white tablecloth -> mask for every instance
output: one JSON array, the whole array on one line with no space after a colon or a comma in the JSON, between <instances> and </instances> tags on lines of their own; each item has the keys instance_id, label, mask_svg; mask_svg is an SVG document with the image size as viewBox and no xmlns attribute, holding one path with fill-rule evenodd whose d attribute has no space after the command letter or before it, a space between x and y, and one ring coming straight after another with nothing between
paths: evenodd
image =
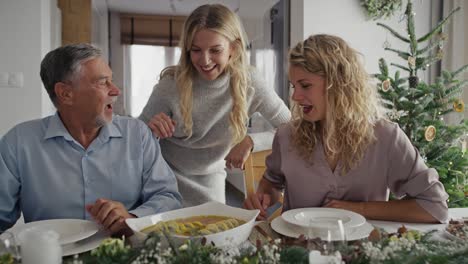
<instances>
[{"instance_id":1,"label":"white tablecloth","mask_svg":"<svg viewBox=\"0 0 468 264\"><path fill-rule=\"evenodd\" d=\"M403 225L408 229L416 230L418 231L425 232L433 230L443 230L448 224L430 224L408 223L395 222L383 221L379 221L369 220L368 222L376 227L381 228L388 232L392 233L397 231L397 229ZM450 219L457 219L468 218L468 208L450 208L449 213Z\"/></svg>"}]
</instances>

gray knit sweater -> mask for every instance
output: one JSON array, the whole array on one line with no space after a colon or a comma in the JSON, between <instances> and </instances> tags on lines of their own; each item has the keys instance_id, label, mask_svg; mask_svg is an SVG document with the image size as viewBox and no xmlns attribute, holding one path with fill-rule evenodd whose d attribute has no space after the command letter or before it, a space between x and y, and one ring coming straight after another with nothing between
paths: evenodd
<instances>
[{"instance_id":1,"label":"gray knit sweater","mask_svg":"<svg viewBox=\"0 0 468 264\"><path fill-rule=\"evenodd\" d=\"M175 173L178 180L179 190L182 195L184 206L196 205L213 200L225 203L225 163L224 159L230 150L231 137L229 116L232 108L232 100L229 88L230 74L225 74L212 81L207 81L201 78L195 78L193 85L193 109L192 116L193 122L192 135L189 139L183 131L183 120L180 112L178 90L174 79L166 77L156 85L142 113L139 118L146 123L156 114L163 112L177 122L173 137L160 140L162 154ZM248 116L259 111L275 128L290 120L290 111L277 95L272 87L267 87L258 72L254 70L250 75L250 83L247 93ZM254 143L254 152L256 147L263 145L267 142L271 146L274 130L260 133L249 134Z\"/></svg>"}]
</instances>

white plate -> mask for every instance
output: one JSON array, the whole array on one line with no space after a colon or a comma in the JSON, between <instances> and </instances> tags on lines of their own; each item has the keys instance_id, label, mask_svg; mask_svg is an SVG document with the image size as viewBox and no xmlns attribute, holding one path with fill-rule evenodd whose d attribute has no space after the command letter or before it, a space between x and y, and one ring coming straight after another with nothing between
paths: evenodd
<instances>
[{"instance_id":1,"label":"white plate","mask_svg":"<svg viewBox=\"0 0 468 264\"><path fill-rule=\"evenodd\" d=\"M338 220L341 220L345 229L358 227L364 224L366 220L363 216L354 212L342 209L330 208L325 208L320 207L316 208L302 208L294 209L287 211L282 214L282 218L288 223L296 225L307 228L307 227L320 228L324 229L337 227Z\"/></svg>"},{"instance_id":2,"label":"white plate","mask_svg":"<svg viewBox=\"0 0 468 264\"><path fill-rule=\"evenodd\" d=\"M87 238L73 243L67 244L62 246L62 256L69 256L89 251L99 246L103 240L110 237L108 234L103 231L101 231Z\"/></svg>"},{"instance_id":3,"label":"white plate","mask_svg":"<svg viewBox=\"0 0 468 264\"><path fill-rule=\"evenodd\" d=\"M289 237L298 238L302 234L306 236L308 235L308 229L304 228L290 224L285 221L280 217L276 217L271 223L271 228L278 233ZM346 230L346 240L349 241L361 239L368 237L370 233L374 228L370 223L366 222L364 224L356 228L353 228ZM340 240L340 236L336 233L331 233L331 241L336 241ZM319 236L315 236L323 240L327 240L324 234L319 234Z\"/></svg>"},{"instance_id":4,"label":"white plate","mask_svg":"<svg viewBox=\"0 0 468 264\"><path fill-rule=\"evenodd\" d=\"M11 229L10 231L14 233L16 238L18 238L21 231L34 227L43 230L52 230L56 232L60 235L59 242L62 245L72 243L89 237L98 232L100 226L94 222L86 220L76 219L52 219L50 220L45 220L32 222L21 225Z\"/></svg>"},{"instance_id":5,"label":"white plate","mask_svg":"<svg viewBox=\"0 0 468 264\"><path fill-rule=\"evenodd\" d=\"M209 202L201 205L179 209L139 218L130 218L126 219L127 225L132 229L137 240L143 240L148 235L139 231L144 228L157 223L160 221L164 221L181 218L185 218L193 216L206 215L217 215L237 218L245 221L246 223L228 230L204 236L207 244L212 242L218 247L231 247L239 245L247 240L255 224L255 218L259 215L259 210L248 210L230 206L217 202ZM173 241L180 244L189 239L196 241L201 241L202 236L191 237L176 235L172 235Z\"/></svg>"}]
</instances>

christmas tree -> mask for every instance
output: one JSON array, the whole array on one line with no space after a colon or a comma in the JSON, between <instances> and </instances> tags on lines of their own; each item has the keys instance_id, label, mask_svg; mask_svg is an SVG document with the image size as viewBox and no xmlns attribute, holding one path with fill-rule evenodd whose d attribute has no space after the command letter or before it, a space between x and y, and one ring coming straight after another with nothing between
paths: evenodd
<instances>
[{"instance_id":1,"label":"christmas tree","mask_svg":"<svg viewBox=\"0 0 468 264\"><path fill-rule=\"evenodd\" d=\"M390 32L393 36L409 45L408 51L404 50L393 49L387 44L385 50L393 52L404 60L403 64L393 63L389 64L397 69L394 76L390 76L387 62L382 57L379 61L380 73L375 75L379 81L378 87L384 106L388 109L387 117L400 125L426 162L428 166L437 170L441 180L449 196L448 207L468 207L468 153L466 153L466 145L468 129L468 121L462 120L459 124L449 125L444 121L444 117L451 112L463 115L464 109L464 103L461 98L463 89L468 85L468 80L461 81L456 78L468 68L466 65L452 72L444 70L434 83L426 83L418 78L418 73L427 69L431 65L441 60L443 56L443 44L447 37L443 32L443 27L460 7L454 10L435 27L423 36L418 38L415 33L414 15L412 8L412 2L409 0L405 12L406 28L407 34L403 35L383 23L376 23Z\"/></svg>"}]
</instances>

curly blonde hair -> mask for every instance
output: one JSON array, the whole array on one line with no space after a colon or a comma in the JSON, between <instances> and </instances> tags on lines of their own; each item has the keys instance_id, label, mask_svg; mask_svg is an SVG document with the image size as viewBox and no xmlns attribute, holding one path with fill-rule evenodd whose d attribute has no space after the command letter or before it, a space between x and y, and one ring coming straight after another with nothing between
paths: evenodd
<instances>
[{"instance_id":1,"label":"curly blonde hair","mask_svg":"<svg viewBox=\"0 0 468 264\"><path fill-rule=\"evenodd\" d=\"M375 122L382 117L376 90L369 83L369 77L358 57L358 53L353 49L342 39L335 36L321 34L311 36L298 44L290 51L289 62L291 66L297 66L308 72L322 76L326 82L326 101L327 109L325 117L324 127L319 128L320 124L316 122L310 122L303 119L302 113L296 103L293 107L293 120L292 124L293 130L291 137L294 146L302 157L311 162L312 153L318 141L318 137L322 139L325 155L332 160L340 160L343 165L340 173L344 174L354 167L362 158L368 146L375 141L374 128Z\"/></svg>"},{"instance_id":2,"label":"curly blonde hair","mask_svg":"<svg viewBox=\"0 0 468 264\"><path fill-rule=\"evenodd\" d=\"M163 70L160 77L163 78L167 75L175 76L176 81L180 97L180 108L184 124L184 131L190 139L192 134L193 120L192 121L193 93L193 79L197 73L190 59L190 51L195 34L200 30L207 29L215 32L225 37L229 40L233 53L226 67L225 71L230 73L230 91L233 101L232 110L230 114L230 128L232 132L232 143L236 144L242 140L245 136L247 131L246 124L248 118L246 100L247 89L249 80L248 70L249 66L246 53L246 44L247 38L238 16L226 7L219 4L207 4L196 8L189 16L184 23L183 30L181 37L180 46L182 53L178 65L169 67Z\"/></svg>"}]
</instances>

